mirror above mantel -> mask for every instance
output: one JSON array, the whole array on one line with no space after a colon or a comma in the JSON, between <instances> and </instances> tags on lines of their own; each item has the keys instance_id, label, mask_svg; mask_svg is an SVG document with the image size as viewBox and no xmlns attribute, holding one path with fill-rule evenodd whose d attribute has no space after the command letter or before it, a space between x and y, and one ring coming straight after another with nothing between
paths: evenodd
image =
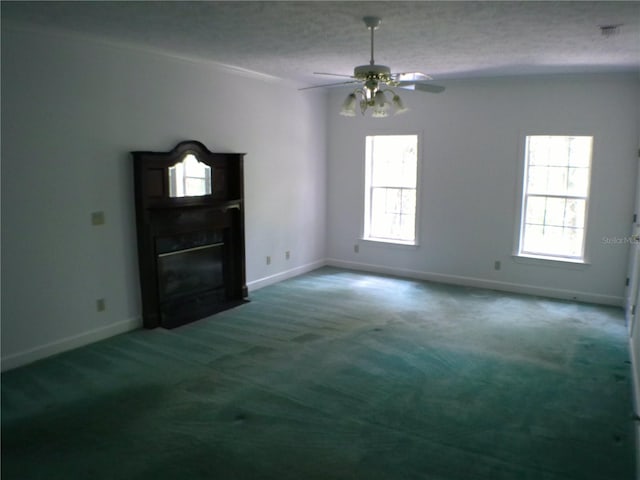
<instances>
[{"instance_id":1,"label":"mirror above mantel","mask_svg":"<svg viewBox=\"0 0 640 480\"><path fill-rule=\"evenodd\" d=\"M203 196L212 194L211 167L204 163L200 162L194 154L190 152L185 155L181 161L168 168L169 184L169 197L173 198Z\"/></svg>"}]
</instances>

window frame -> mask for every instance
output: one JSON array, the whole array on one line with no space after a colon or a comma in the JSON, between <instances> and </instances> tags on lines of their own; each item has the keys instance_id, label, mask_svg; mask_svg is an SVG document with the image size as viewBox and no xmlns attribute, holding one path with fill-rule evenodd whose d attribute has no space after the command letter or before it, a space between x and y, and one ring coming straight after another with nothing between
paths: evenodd
<instances>
[{"instance_id":1,"label":"window frame","mask_svg":"<svg viewBox=\"0 0 640 480\"><path fill-rule=\"evenodd\" d=\"M589 265L588 249L589 214L592 195L595 159L596 155L596 136L591 132L551 133L530 133L522 134L519 146L520 159L518 172L517 213L514 237L514 258L520 261L537 263L542 262L551 265L556 264ZM582 242L582 257L576 257L563 255L539 254L522 251L524 240L524 235L526 212L528 172L528 139L535 136L566 137L591 137L591 153L589 167L588 187L585 195L574 195L536 194L540 196L568 199L584 199L585 203L584 224Z\"/></svg>"},{"instance_id":2,"label":"window frame","mask_svg":"<svg viewBox=\"0 0 640 480\"><path fill-rule=\"evenodd\" d=\"M362 201L360 239L365 242L371 242L375 244L414 247L419 247L420 218L421 192L421 178L423 158L422 157L422 147L423 137L422 132L416 131L376 131L365 133L362 144L363 148L361 158L363 159L362 164L361 176L362 182ZM367 137L378 137L380 136L415 136L417 144L416 161L415 207L414 218L414 240L410 241L390 238L374 237L367 235L370 230L371 223L366 217L367 213L371 214L371 187L367 188L370 182L367 178L369 174L367 151Z\"/></svg>"}]
</instances>

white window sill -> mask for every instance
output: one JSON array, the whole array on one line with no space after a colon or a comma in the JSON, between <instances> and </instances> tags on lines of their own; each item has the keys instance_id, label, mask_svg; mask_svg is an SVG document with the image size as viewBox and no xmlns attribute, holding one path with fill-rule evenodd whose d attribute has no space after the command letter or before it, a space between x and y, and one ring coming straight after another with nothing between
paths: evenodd
<instances>
[{"instance_id":1,"label":"white window sill","mask_svg":"<svg viewBox=\"0 0 640 480\"><path fill-rule=\"evenodd\" d=\"M386 245L394 245L408 247L412 247L416 248L420 245L416 242L417 243L403 241L399 240L387 239L364 238L360 238L360 241L369 243L373 244Z\"/></svg>"},{"instance_id":2,"label":"white window sill","mask_svg":"<svg viewBox=\"0 0 640 480\"><path fill-rule=\"evenodd\" d=\"M513 258L515 262L525 264L541 266L548 266L562 268L566 268L581 269L589 267L590 265L589 261L584 260L545 256L541 255L513 254Z\"/></svg>"}]
</instances>

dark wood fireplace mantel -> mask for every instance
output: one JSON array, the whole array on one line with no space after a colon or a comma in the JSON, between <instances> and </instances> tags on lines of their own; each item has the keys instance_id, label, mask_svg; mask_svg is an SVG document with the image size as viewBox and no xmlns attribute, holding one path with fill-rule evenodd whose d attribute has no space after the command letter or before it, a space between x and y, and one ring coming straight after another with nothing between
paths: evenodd
<instances>
[{"instance_id":1,"label":"dark wood fireplace mantel","mask_svg":"<svg viewBox=\"0 0 640 480\"><path fill-rule=\"evenodd\" d=\"M133 151L134 177L139 266L144 326L148 328L162 327L172 328L238 305L247 301L245 266L243 163L244 153L212 153L202 143L195 141L184 141L168 152Z\"/></svg>"}]
</instances>

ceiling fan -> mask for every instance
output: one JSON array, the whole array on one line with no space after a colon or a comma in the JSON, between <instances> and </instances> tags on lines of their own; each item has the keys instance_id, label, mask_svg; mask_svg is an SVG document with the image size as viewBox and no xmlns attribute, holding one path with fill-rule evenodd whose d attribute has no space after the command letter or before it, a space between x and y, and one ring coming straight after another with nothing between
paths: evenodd
<instances>
[{"instance_id":1,"label":"ceiling fan","mask_svg":"<svg viewBox=\"0 0 640 480\"><path fill-rule=\"evenodd\" d=\"M362 84L348 96L343 105L340 114L351 117L356 115L356 104L359 100L360 110L363 115L369 106L373 108L372 117L387 117L392 104L395 108L395 113L401 113L407 110L400 98L390 87L395 87L425 92L436 93L442 92L446 87L425 83L433 79L429 76L420 72L412 72L392 73L389 67L376 64L374 58L374 32L381 23L381 18L373 16L364 16L363 21L371 33L371 56L369 64L355 67L353 75L348 75L320 72L314 72L314 74L344 77L351 79L346 81L302 88L300 90L355 84ZM389 101L386 95L387 91L392 94L392 102Z\"/></svg>"}]
</instances>

